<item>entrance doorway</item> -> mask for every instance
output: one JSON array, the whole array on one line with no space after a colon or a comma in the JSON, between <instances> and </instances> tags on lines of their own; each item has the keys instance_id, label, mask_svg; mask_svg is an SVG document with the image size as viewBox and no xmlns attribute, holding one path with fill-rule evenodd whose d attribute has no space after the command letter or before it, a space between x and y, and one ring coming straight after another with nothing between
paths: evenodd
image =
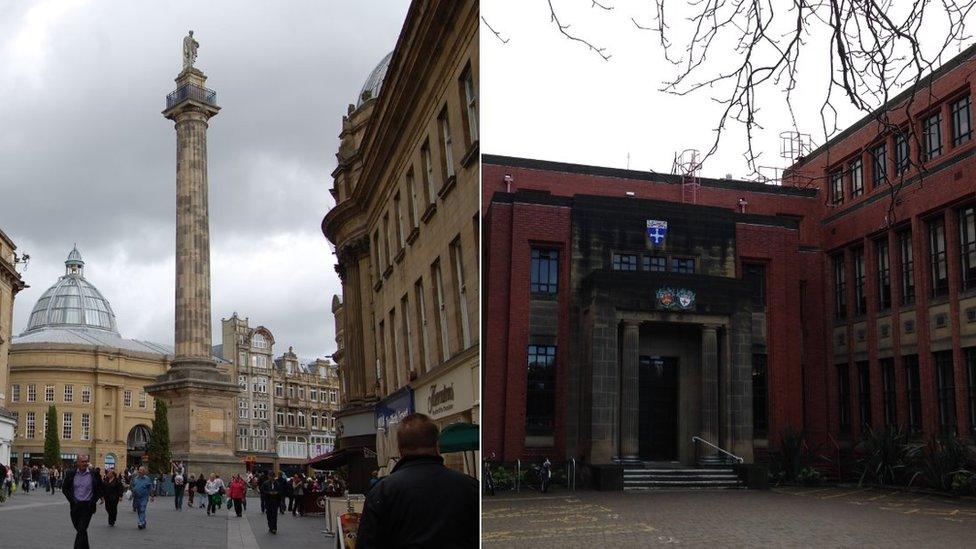
<instances>
[{"instance_id":1,"label":"entrance doorway","mask_svg":"<svg viewBox=\"0 0 976 549\"><path fill-rule=\"evenodd\" d=\"M640 393L639 414L639 458L645 461L677 461L678 395L678 367L679 361L677 357L663 357L639 356L639 389Z\"/></svg>"}]
</instances>

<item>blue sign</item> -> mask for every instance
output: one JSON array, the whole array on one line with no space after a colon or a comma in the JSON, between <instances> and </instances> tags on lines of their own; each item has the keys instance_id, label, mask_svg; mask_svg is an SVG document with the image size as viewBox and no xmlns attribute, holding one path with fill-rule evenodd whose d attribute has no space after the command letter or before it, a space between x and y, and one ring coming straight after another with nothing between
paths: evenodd
<instances>
[{"instance_id":1,"label":"blue sign","mask_svg":"<svg viewBox=\"0 0 976 549\"><path fill-rule=\"evenodd\" d=\"M406 416L414 412L413 390L409 387L403 387L378 403L375 408L376 427L386 429L391 425L397 424Z\"/></svg>"},{"instance_id":2,"label":"blue sign","mask_svg":"<svg viewBox=\"0 0 976 549\"><path fill-rule=\"evenodd\" d=\"M657 220L647 220L646 234L654 246L663 246L668 229L668 225L667 221Z\"/></svg>"}]
</instances>

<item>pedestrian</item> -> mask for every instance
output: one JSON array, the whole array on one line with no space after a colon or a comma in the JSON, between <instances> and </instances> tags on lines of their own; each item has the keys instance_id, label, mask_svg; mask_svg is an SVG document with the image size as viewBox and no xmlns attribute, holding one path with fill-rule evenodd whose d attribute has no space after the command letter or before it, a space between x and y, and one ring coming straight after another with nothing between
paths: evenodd
<instances>
[{"instance_id":1,"label":"pedestrian","mask_svg":"<svg viewBox=\"0 0 976 549\"><path fill-rule=\"evenodd\" d=\"M262 496L265 501L265 506L268 528L270 533L277 534L277 524L279 509L281 503L281 499L287 491L287 485L283 473L279 476L269 475L266 480L262 483L260 488Z\"/></svg>"},{"instance_id":2,"label":"pedestrian","mask_svg":"<svg viewBox=\"0 0 976 549\"><path fill-rule=\"evenodd\" d=\"M292 496L291 489L291 485L288 478L282 470L281 470L279 479L283 482L285 488L281 495L284 498L288 498L289 504ZM288 506L285 502L284 499L279 506L279 512L283 515Z\"/></svg>"},{"instance_id":3,"label":"pedestrian","mask_svg":"<svg viewBox=\"0 0 976 549\"><path fill-rule=\"evenodd\" d=\"M290 505L290 510L294 516L304 516L303 499L305 492L305 483L300 473L296 473L292 478Z\"/></svg>"},{"instance_id":4,"label":"pedestrian","mask_svg":"<svg viewBox=\"0 0 976 549\"><path fill-rule=\"evenodd\" d=\"M118 505L122 498L124 491L124 487L120 478L113 469L108 469L103 484L103 499L106 511L108 515L108 525L114 527L117 517Z\"/></svg>"},{"instance_id":5,"label":"pedestrian","mask_svg":"<svg viewBox=\"0 0 976 549\"><path fill-rule=\"evenodd\" d=\"M191 476L186 484L188 496L188 506L192 509L194 505L194 499L196 491L196 484L195 480Z\"/></svg>"},{"instance_id":6,"label":"pedestrian","mask_svg":"<svg viewBox=\"0 0 976 549\"><path fill-rule=\"evenodd\" d=\"M146 512L148 503L155 500L155 492L153 492L153 479L147 474L147 470L145 466L140 466L137 471L136 475L132 477L130 488L132 493L132 497L137 514L137 522L139 530L147 528L147 521Z\"/></svg>"},{"instance_id":7,"label":"pedestrian","mask_svg":"<svg viewBox=\"0 0 976 549\"><path fill-rule=\"evenodd\" d=\"M367 493L357 536L356 549L423 547L477 548L479 544L479 482L472 477L445 467L438 450L438 428L425 414L415 413L402 418L397 431L397 443L401 457L390 474L383 478Z\"/></svg>"},{"instance_id":8,"label":"pedestrian","mask_svg":"<svg viewBox=\"0 0 976 549\"><path fill-rule=\"evenodd\" d=\"M228 495L233 501L235 512L238 518L242 516L243 501L245 500L246 496L247 485L240 475L235 475L232 480L228 491Z\"/></svg>"},{"instance_id":9,"label":"pedestrian","mask_svg":"<svg viewBox=\"0 0 976 549\"><path fill-rule=\"evenodd\" d=\"M50 472L49 483L49 491L51 495L55 494L59 484L60 484L62 474L59 468L52 468Z\"/></svg>"},{"instance_id":10,"label":"pedestrian","mask_svg":"<svg viewBox=\"0 0 976 549\"><path fill-rule=\"evenodd\" d=\"M261 489L261 487L269 478L267 472L262 472L259 480L258 481L257 487L260 499L261 512L263 515L266 511L266 498L264 494Z\"/></svg>"},{"instance_id":11,"label":"pedestrian","mask_svg":"<svg viewBox=\"0 0 976 549\"><path fill-rule=\"evenodd\" d=\"M25 466L21 472L21 479L23 492L26 494L29 493L32 477L31 469L29 466Z\"/></svg>"},{"instance_id":12,"label":"pedestrian","mask_svg":"<svg viewBox=\"0 0 976 549\"><path fill-rule=\"evenodd\" d=\"M204 508L206 505L206 499L207 499L205 490L207 482L202 472L196 480L196 492L198 496L199 502L199 508Z\"/></svg>"},{"instance_id":13,"label":"pedestrian","mask_svg":"<svg viewBox=\"0 0 976 549\"><path fill-rule=\"evenodd\" d=\"M216 511L220 508L222 501L222 495L225 489L223 482L217 475L216 473L211 473L209 481L205 483L205 490L208 497L207 516L216 515Z\"/></svg>"},{"instance_id":14,"label":"pedestrian","mask_svg":"<svg viewBox=\"0 0 976 549\"><path fill-rule=\"evenodd\" d=\"M179 511L181 511L183 506L183 498L185 486L185 482L182 473L177 472L173 477L174 487L174 494L175 508Z\"/></svg>"},{"instance_id":15,"label":"pedestrian","mask_svg":"<svg viewBox=\"0 0 976 549\"><path fill-rule=\"evenodd\" d=\"M89 467L89 454L79 454L76 460L76 468L66 473L62 487L62 491L69 503L71 520L76 532L74 549L88 549L89 545L87 530L92 516L96 509L96 503L102 496L102 486L101 479Z\"/></svg>"}]
</instances>

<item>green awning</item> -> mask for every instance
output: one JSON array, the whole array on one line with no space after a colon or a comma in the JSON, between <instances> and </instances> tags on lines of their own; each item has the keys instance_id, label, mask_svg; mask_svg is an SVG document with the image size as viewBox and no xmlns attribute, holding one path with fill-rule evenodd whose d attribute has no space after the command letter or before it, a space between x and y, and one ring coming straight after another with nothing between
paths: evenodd
<instances>
[{"instance_id":1,"label":"green awning","mask_svg":"<svg viewBox=\"0 0 976 549\"><path fill-rule=\"evenodd\" d=\"M479 450L480 439L479 426L469 423L456 423L448 426L443 429L440 435L439 444L441 453L450 453L466 451Z\"/></svg>"}]
</instances>

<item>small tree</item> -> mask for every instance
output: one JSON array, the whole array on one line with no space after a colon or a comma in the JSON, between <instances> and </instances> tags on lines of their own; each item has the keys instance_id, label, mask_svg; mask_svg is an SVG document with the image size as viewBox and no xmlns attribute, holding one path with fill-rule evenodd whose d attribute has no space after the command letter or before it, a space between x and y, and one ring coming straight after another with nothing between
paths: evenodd
<instances>
[{"instance_id":1,"label":"small tree","mask_svg":"<svg viewBox=\"0 0 976 549\"><path fill-rule=\"evenodd\" d=\"M158 474L169 473L171 462L170 442L167 413L167 407L165 401L161 399L156 399L155 415L148 448L149 458L149 472Z\"/></svg>"},{"instance_id":2,"label":"small tree","mask_svg":"<svg viewBox=\"0 0 976 549\"><path fill-rule=\"evenodd\" d=\"M44 464L49 467L59 466L61 463L61 454L58 433L57 411L55 405L50 405L47 414L47 428L45 433L44 452Z\"/></svg>"}]
</instances>

